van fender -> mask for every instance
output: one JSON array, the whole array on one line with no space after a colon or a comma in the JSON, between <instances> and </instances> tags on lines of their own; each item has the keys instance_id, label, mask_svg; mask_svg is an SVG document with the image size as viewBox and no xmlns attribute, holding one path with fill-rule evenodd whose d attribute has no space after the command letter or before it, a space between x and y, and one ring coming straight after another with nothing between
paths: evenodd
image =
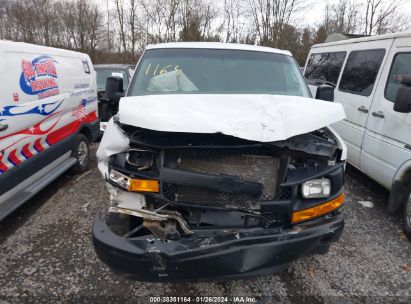
<instances>
[{"instance_id":1,"label":"van fender","mask_svg":"<svg viewBox=\"0 0 411 304\"><path fill-rule=\"evenodd\" d=\"M100 135L100 121L101 120L97 119L95 121L88 123L83 122L78 128L76 133L85 135L89 141L91 143L97 140L97 139Z\"/></svg>"},{"instance_id":2,"label":"van fender","mask_svg":"<svg viewBox=\"0 0 411 304\"><path fill-rule=\"evenodd\" d=\"M387 211L392 214L398 211L403 204L407 201L409 194L411 190L411 160L408 160L400 166L395 175L393 179L389 200L387 208Z\"/></svg>"}]
</instances>

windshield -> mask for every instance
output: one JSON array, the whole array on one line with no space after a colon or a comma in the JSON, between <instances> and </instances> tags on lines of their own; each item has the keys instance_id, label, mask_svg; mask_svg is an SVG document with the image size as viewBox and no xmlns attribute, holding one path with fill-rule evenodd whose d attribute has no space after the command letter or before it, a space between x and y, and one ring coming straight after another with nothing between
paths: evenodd
<instances>
[{"instance_id":1,"label":"windshield","mask_svg":"<svg viewBox=\"0 0 411 304\"><path fill-rule=\"evenodd\" d=\"M110 68L100 69L102 68L99 68L95 69L97 76L97 85L98 91L105 91L106 85L106 79L111 76L118 76L123 78L123 91L126 91L129 83L129 81L126 70L116 69Z\"/></svg>"},{"instance_id":2,"label":"windshield","mask_svg":"<svg viewBox=\"0 0 411 304\"><path fill-rule=\"evenodd\" d=\"M292 57L280 54L253 51L208 49L153 49L145 52L138 66L127 96L170 94L266 94L311 97L305 81L296 63Z\"/></svg>"}]
</instances>

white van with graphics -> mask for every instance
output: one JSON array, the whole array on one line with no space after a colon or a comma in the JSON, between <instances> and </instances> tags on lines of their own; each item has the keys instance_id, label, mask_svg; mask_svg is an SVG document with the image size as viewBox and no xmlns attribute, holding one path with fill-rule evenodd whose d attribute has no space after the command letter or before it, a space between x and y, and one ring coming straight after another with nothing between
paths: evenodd
<instances>
[{"instance_id":1,"label":"white van with graphics","mask_svg":"<svg viewBox=\"0 0 411 304\"><path fill-rule=\"evenodd\" d=\"M406 234L411 238L411 78L411 32L400 33L340 41L315 45L311 49L305 68L304 74L310 87L311 92L316 96L318 86L331 86L331 94L325 99L330 99L343 105L347 118L333 125L337 132L342 136L348 147L348 161L386 188L391 191L388 207L389 212L394 212L404 207L404 226Z\"/></svg>"},{"instance_id":2,"label":"white van with graphics","mask_svg":"<svg viewBox=\"0 0 411 304\"><path fill-rule=\"evenodd\" d=\"M89 144L99 135L99 126L97 116L97 98L95 74L92 63L88 55L59 49L0 40L0 129L0 220L26 201L70 167L76 172L85 171L89 162Z\"/></svg>"}]
</instances>

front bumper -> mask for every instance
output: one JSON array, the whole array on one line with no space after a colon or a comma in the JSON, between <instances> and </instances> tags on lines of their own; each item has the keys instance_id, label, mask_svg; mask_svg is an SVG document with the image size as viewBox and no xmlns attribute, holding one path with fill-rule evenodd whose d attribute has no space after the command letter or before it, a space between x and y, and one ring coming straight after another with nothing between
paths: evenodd
<instances>
[{"instance_id":1,"label":"front bumper","mask_svg":"<svg viewBox=\"0 0 411 304\"><path fill-rule=\"evenodd\" d=\"M113 233L99 213L95 217L93 228L93 241L96 252L100 259L115 272L129 278L141 281L166 282L185 281L226 280L250 276L264 275L281 271L292 261L307 253L317 250L324 252L331 242L337 241L342 232L344 224L343 216L337 212L287 229L246 229L234 231L225 230L203 231L197 231L192 237L175 240L162 241L155 238L146 236L126 239ZM198 235L209 235L200 241ZM213 245L206 245L208 240Z\"/></svg>"}]
</instances>

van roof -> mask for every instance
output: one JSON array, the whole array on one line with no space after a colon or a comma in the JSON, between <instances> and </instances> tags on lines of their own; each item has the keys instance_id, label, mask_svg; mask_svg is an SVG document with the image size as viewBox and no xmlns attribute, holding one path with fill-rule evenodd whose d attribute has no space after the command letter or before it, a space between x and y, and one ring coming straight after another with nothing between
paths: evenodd
<instances>
[{"instance_id":1,"label":"van roof","mask_svg":"<svg viewBox=\"0 0 411 304\"><path fill-rule=\"evenodd\" d=\"M349 44L364 42L380 40L382 40L406 37L411 37L411 31L407 31L405 32L401 32L390 34L371 36L359 38L342 40L333 42L318 44L312 46L312 48L317 48L331 46Z\"/></svg>"},{"instance_id":2,"label":"van roof","mask_svg":"<svg viewBox=\"0 0 411 304\"><path fill-rule=\"evenodd\" d=\"M172 42L170 43L163 43L151 45L148 45L146 49L148 50L153 49L181 48L188 48L211 49L217 49L240 50L253 51L260 52L264 52L280 54L292 56L291 52L284 50L277 49L268 47L259 46L244 44L229 43L213 42Z\"/></svg>"},{"instance_id":3,"label":"van roof","mask_svg":"<svg viewBox=\"0 0 411 304\"><path fill-rule=\"evenodd\" d=\"M16 50L17 52L38 53L50 54L57 55L77 57L88 58L90 57L87 54L79 52L58 48L50 47L39 45L32 44L21 42L15 42L7 40L0 40L0 51L5 50L3 49L10 50Z\"/></svg>"}]
</instances>

